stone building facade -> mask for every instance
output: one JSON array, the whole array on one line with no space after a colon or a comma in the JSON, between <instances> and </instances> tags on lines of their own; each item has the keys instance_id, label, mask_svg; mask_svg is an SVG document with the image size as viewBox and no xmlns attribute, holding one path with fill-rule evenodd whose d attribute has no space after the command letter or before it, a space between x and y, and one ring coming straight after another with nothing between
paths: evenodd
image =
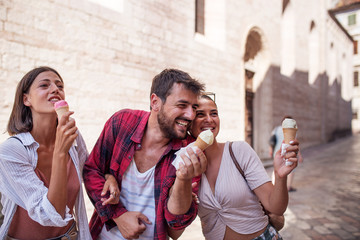
<instances>
[{"instance_id":1,"label":"stone building facade","mask_svg":"<svg viewBox=\"0 0 360 240\"><path fill-rule=\"evenodd\" d=\"M350 130L351 114L350 100L352 77L352 40L329 14L331 0L257 0L249 1L227 0L179 0L175 1L161 0L123 0L113 1L116 5L105 5L108 1L88 0L0 0L0 131L4 133L12 106L16 85L23 75L35 66L48 65L58 70L64 79L67 99L90 151L98 137L106 120L116 111L123 108L149 109L149 93L152 77L165 68L178 68L188 72L193 76L206 84L206 90L215 93L221 119L220 140L249 140L261 158L268 158L268 140L273 127L279 124L283 115L290 114L298 121L299 135L303 147L330 141L336 132ZM7 134L1 134L0 141L6 140Z\"/></svg>"},{"instance_id":2,"label":"stone building facade","mask_svg":"<svg viewBox=\"0 0 360 240\"><path fill-rule=\"evenodd\" d=\"M339 1L338 6L330 11L335 15L337 19L341 24L348 32L352 37L354 41L353 60L353 82L352 105L353 118L352 121L352 128L353 132L360 132L360 88L359 84L360 62L360 25L360 0L353 0L351 1Z\"/></svg>"}]
</instances>

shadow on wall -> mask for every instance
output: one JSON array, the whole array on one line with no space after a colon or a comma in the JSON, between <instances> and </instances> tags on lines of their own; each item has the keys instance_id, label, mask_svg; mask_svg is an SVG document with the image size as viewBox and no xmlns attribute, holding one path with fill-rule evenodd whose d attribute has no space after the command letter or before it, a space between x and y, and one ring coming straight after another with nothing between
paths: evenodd
<instances>
[{"instance_id":1,"label":"shadow on wall","mask_svg":"<svg viewBox=\"0 0 360 240\"><path fill-rule=\"evenodd\" d=\"M279 66L272 65L269 68L262 82L256 90L255 94L254 111L254 118L258 119L254 130L255 142L258 142L257 148L266 145L271 133L272 128L280 124L284 115L290 115L295 118L301 131L298 132L298 137L303 147L329 142L337 138L346 136L351 134L351 121L352 117L351 102L343 99L341 95L341 84L339 79L335 79L329 86L329 76L325 73L318 75L314 84L308 84L308 72L300 71L294 71L292 76L288 77L281 74ZM271 117L264 117L267 113ZM261 149L254 149L258 152ZM265 123L269 120L270 124ZM270 113L268 108L272 109Z\"/></svg>"}]
</instances>

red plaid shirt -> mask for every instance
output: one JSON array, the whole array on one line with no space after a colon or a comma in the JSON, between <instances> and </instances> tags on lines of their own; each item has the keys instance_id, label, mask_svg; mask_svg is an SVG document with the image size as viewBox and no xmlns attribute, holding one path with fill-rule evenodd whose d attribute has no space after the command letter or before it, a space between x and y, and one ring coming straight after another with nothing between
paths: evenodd
<instances>
[{"instance_id":1,"label":"red plaid shirt","mask_svg":"<svg viewBox=\"0 0 360 240\"><path fill-rule=\"evenodd\" d=\"M89 196L96 209L90 221L90 228L93 239L97 239L105 222L108 230L116 226L115 222L111 219L118 217L127 211L122 204L102 206L101 194L105 181L104 175L110 172L117 180L121 188L122 177L132 160L136 150L141 149L141 140L146 129L147 123L150 113L145 111L124 109L114 114L106 123L103 130L90 155L88 160L85 164L83 171L84 183ZM174 167L171 163L175 156L174 153L194 139L189 137L185 140L181 140L175 139L170 142L166 150L156 166L154 179L155 189L155 207L156 215L154 239L167 239L167 226L177 230L183 229L193 221L197 213L197 205L193 202L188 212L183 215L173 215L167 210L167 205L169 190L175 181L176 171ZM199 183L200 176L193 179ZM195 194L199 189L195 189Z\"/></svg>"}]
</instances>

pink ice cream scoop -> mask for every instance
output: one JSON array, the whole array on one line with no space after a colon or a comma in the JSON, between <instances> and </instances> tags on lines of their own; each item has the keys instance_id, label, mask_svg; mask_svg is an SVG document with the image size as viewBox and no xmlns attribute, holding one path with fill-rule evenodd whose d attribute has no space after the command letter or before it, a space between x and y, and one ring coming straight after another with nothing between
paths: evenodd
<instances>
[{"instance_id":1,"label":"pink ice cream scoop","mask_svg":"<svg viewBox=\"0 0 360 240\"><path fill-rule=\"evenodd\" d=\"M66 101L65 100L61 100L56 102L55 101L54 108L58 116L59 121L63 115L64 114L69 111L69 107Z\"/></svg>"},{"instance_id":2,"label":"pink ice cream scoop","mask_svg":"<svg viewBox=\"0 0 360 240\"><path fill-rule=\"evenodd\" d=\"M66 101L64 100L60 100L56 102L55 102L54 106L55 110L61 107L68 107L68 105Z\"/></svg>"},{"instance_id":3,"label":"pink ice cream scoop","mask_svg":"<svg viewBox=\"0 0 360 240\"><path fill-rule=\"evenodd\" d=\"M58 116L59 121L63 115L64 114L69 111L69 107L67 102L65 100L61 100L56 102L55 101L54 108ZM73 145L75 146L77 145L76 141L75 139Z\"/></svg>"}]
</instances>

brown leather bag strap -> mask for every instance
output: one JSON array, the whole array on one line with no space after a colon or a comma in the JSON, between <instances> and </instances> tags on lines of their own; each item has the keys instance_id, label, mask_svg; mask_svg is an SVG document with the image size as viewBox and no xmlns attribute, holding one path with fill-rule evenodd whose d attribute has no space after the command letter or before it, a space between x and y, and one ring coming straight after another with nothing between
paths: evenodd
<instances>
[{"instance_id":1,"label":"brown leather bag strap","mask_svg":"<svg viewBox=\"0 0 360 240\"><path fill-rule=\"evenodd\" d=\"M268 211L265 208L261 202L259 201L262 207L264 212L268 217L271 224L272 225L274 226L277 231L279 231L283 228L285 220L284 215L279 216L279 215L272 214ZM237 161L232 149L232 143L234 142L230 142L229 145L229 149L230 155L236 167L243 177L246 182L247 182L244 173L239 164Z\"/></svg>"},{"instance_id":2,"label":"brown leather bag strap","mask_svg":"<svg viewBox=\"0 0 360 240\"><path fill-rule=\"evenodd\" d=\"M247 183L246 177L245 179L245 175L237 160L236 159L236 158L233 152L232 147L233 142L230 142L229 145L229 149L230 155L236 167L241 174Z\"/></svg>"},{"instance_id":3,"label":"brown leather bag strap","mask_svg":"<svg viewBox=\"0 0 360 240\"><path fill-rule=\"evenodd\" d=\"M243 177L246 182L247 182L245 175L238 162L237 161L232 149L232 143L234 142L230 142L229 145L229 149L230 155L236 167ZM260 201L259 201L264 211L267 212L267 211L264 207Z\"/></svg>"}]
</instances>

